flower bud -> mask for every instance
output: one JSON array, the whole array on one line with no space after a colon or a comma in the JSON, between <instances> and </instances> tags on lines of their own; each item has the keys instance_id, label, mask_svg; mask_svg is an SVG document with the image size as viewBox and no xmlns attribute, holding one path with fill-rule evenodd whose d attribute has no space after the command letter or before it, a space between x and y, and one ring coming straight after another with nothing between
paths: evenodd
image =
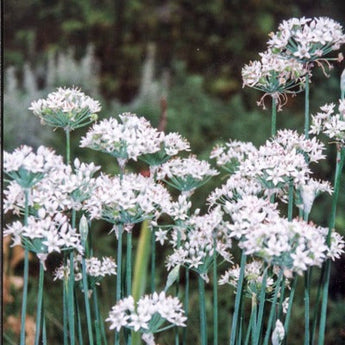
<instances>
[{"instance_id":1,"label":"flower bud","mask_svg":"<svg viewBox=\"0 0 345 345\"><path fill-rule=\"evenodd\" d=\"M83 215L80 220L79 226L79 230L81 237L82 244L83 243L85 243L87 239L88 233L88 223L87 218Z\"/></svg>"}]
</instances>

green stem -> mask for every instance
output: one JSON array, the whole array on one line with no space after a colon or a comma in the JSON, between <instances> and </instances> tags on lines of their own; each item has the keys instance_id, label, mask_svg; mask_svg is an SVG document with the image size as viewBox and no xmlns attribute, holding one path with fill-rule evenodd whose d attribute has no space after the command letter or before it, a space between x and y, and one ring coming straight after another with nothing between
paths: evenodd
<instances>
[{"instance_id":1,"label":"green stem","mask_svg":"<svg viewBox=\"0 0 345 345\"><path fill-rule=\"evenodd\" d=\"M66 143L66 160L68 166L70 163L70 129L68 128L65 129Z\"/></svg>"},{"instance_id":2,"label":"green stem","mask_svg":"<svg viewBox=\"0 0 345 345\"><path fill-rule=\"evenodd\" d=\"M46 325L46 321L44 309L43 307L42 325L42 344L45 345L47 344L47 340Z\"/></svg>"},{"instance_id":3,"label":"green stem","mask_svg":"<svg viewBox=\"0 0 345 345\"><path fill-rule=\"evenodd\" d=\"M240 269L240 273L238 282L237 287L237 289L235 301L235 307L232 321L231 334L230 341L230 345L235 345L237 330L238 319L241 301L243 284L244 280L244 276L246 261L246 256L243 250L241 256Z\"/></svg>"},{"instance_id":4,"label":"green stem","mask_svg":"<svg viewBox=\"0 0 345 345\"><path fill-rule=\"evenodd\" d=\"M275 97L272 97L272 108L271 125L271 135L272 137L276 135L276 124L277 106L277 101Z\"/></svg>"},{"instance_id":5,"label":"green stem","mask_svg":"<svg viewBox=\"0 0 345 345\"><path fill-rule=\"evenodd\" d=\"M331 216L330 215L329 229L327 239L327 244L330 245L331 238L331 234L335 226L336 212L340 186L341 180L341 173L344 165L345 157L345 149L343 146L340 151L337 152L337 157L335 177L334 189L332 201ZM326 323L327 310L328 294L330 274L331 265L329 258L325 264L325 280L323 285L322 296L322 301L320 317L319 337L318 341L318 345L323 345L324 343Z\"/></svg>"},{"instance_id":6,"label":"green stem","mask_svg":"<svg viewBox=\"0 0 345 345\"><path fill-rule=\"evenodd\" d=\"M321 300L321 292L324 280L325 270L325 265L322 266L322 267L318 285L317 293L316 298L315 306L313 316L312 328L311 339L311 344L314 344L315 338L316 333L317 323L319 312Z\"/></svg>"},{"instance_id":7,"label":"green stem","mask_svg":"<svg viewBox=\"0 0 345 345\"><path fill-rule=\"evenodd\" d=\"M288 196L288 221L291 221L293 217L293 204L294 194L293 196L294 188L293 182L292 179L289 183Z\"/></svg>"},{"instance_id":8,"label":"green stem","mask_svg":"<svg viewBox=\"0 0 345 345\"><path fill-rule=\"evenodd\" d=\"M63 331L64 345L68 345L68 322L67 324L68 318L67 308L68 303L67 296L67 283L64 278L63 283ZM64 259L64 267L66 264L66 256Z\"/></svg>"},{"instance_id":9,"label":"green stem","mask_svg":"<svg viewBox=\"0 0 345 345\"><path fill-rule=\"evenodd\" d=\"M38 293L37 304L36 323L35 345L39 344L40 333L41 329L42 313L43 290L44 280L44 268L43 263L40 263L39 278Z\"/></svg>"},{"instance_id":10,"label":"green stem","mask_svg":"<svg viewBox=\"0 0 345 345\"><path fill-rule=\"evenodd\" d=\"M285 334L285 338L284 340L286 344L286 342L289 329L289 325L291 316L292 307L297 284L298 278L297 274L294 278L289 298L288 307L285 319L284 326Z\"/></svg>"},{"instance_id":11,"label":"green stem","mask_svg":"<svg viewBox=\"0 0 345 345\"><path fill-rule=\"evenodd\" d=\"M77 317L77 321L78 339L79 345L83 345L83 334L81 322L81 318L79 304L75 294L75 306Z\"/></svg>"},{"instance_id":12,"label":"green stem","mask_svg":"<svg viewBox=\"0 0 345 345\"><path fill-rule=\"evenodd\" d=\"M263 275L262 284L259 297L259 308L257 321L256 325L255 330L253 345L257 345L259 344L260 336L262 329L263 314L264 310L266 293L267 273L267 268L266 268Z\"/></svg>"},{"instance_id":13,"label":"green stem","mask_svg":"<svg viewBox=\"0 0 345 345\"><path fill-rule=\"evenodd\" d=\"M217 266L217 250L216 252L217 243L216 236L214 236L214 240L213 247L214 247L213 254L213 343L214 345L218 345L218 287Z\"/></svg>"},{"instance_id":14,"label":"green stem","mask_svg":"<svg viewBox=\"0 0 345 345\"><path fill-rule=\"evenodd\" d=\"M151 234L151 292L153 293L155 290L155 281L156 263L156 246L155 235L155 231L156 230L152 229Z\"/></svg>"},{"instance_id":15,"label":"green stem","mask_svg":"<svg viewBox=\"0 0 345 345\"><path fill-rule=\"evenodd\" d=\"M187 318L188 320L189 306L189 290L190 272L188 268L186 268L185 273L185 277L186 281L185 282L185 296L184 307L185 315ZM184 327L182 335L182 341L183 345L186 345L187 329L187 327Z\"/></svg>"},{"instance_id":16,"label":"green stem","mask_svg":"<svg viewBox=\"0 0 345 345\"><path fill-rule=\"evenodd\" d=\"M278 295L280 288L283 276L283 274L282 269L279 273L279 275L276 284L274 295L270 311L268 323L264 340L263 344L266 345L268 345L270 334L271 336L271 332L275 315L276 306Z\"/></svg>"},{"instance_id":17,"label":"green stem","mask_svg":"<svg viewBox=\"0 0 345 345\"><path fill-rule=\"evenodd\" d=\"M23 280L24 278L23 287L23 297L22 301L21 320L20 343L20 345L25 345L25 322L26 318L27 300L28 289L29 267L29 253L27 248L25 248L24 255L24 265ZM24 211L24 225L25 227L28 223L29 209L29 196L30 190L26 189L24 191L25 202Z\"/></svg>"},{"instance_id":18,"label":"green stem","mask_svg":"<svg viewBox=\"0 0 345 345\"><path fill-rule=\"evenodd\" d=\"M304 343L305 345L309 345L310 343L310 269L309 269L305 272L304 279L305 280L304 287L304 294L305 314L305 336Z\"/></svg>"},{"instance_id":19,"label":"green stem","mask_svg":"<svg viewBox=\"0 0 345 345\"><path fill-rule=\"evenodd\" d=\"M93 335L92 324L90 306L88 292L89 292L87 278L85 257L82 257L82 279L84 296L84 300L86 312L86 314L88 333L89 345L93 345Z\"/></svg>"},{"instance_id":20,"label":"green stem","mask_svg":"<svg viewBox=\"0 0 345 345\"><path fill-rule=\"evenodd\" d=\"M132 233L130 230L127 234L127 242L126 261L126 295L129 296L131 295L132 291Z\"/></svg>"},{"instance_id":21,"label":"green stem","mask_svg":"<svg viewBox=\"0 0 345 345\"><path fill-rule=\"evenodd\" d=\"M118 302L121 298L121 288L122 264L122 242L123 228L122 224L118 224L118 233L117 254L117 265L116 286L116 302ZM119 336L119 332L115 331L115 345L119 345L119 340L120 342Z\"/></svg>"},{"instance_id":22,"label":"green stem","mask_svg":"<svg viewBox=\"0 0 345 345\"><path fill-rule=\"evenodd\" d=\"M200 327L201 341L201 345L207 345L207 327L206 318L205 297L205 285L204 281L199 274L198 279L199 298L200 316Z\"/></svg>"},{"instance_id":23,"label":"green stem","mask_svg":"<svg viewBox=\"0 0 345 345\"><path fill-rule=\"evenodd\" d=\"M309 73L306 74L305 85L305 120L304 129L305 139L308 139L309 137L309 97Z\"/></svg>"},{"instance_id":24,"label":"green stem","mask_svg":"<svg viewBox=\"0 0 345 345\"><path fill-rule=\"evenodd\" d=\"M95 315L95 327L96 339L96 343L97 345L101 345L101 332L100 330L101 326L101 322L100 318L99 309L96 292L96 288L94 286L92 289L93 300Z\"/></svg>"}]
</instances>

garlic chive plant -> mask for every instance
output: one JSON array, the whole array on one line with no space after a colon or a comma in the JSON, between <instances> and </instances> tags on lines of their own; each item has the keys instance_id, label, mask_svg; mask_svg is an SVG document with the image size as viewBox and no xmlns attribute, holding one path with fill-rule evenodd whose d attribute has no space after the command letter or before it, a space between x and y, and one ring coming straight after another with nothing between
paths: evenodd
<instances>
[{"instance_id":1,"label":"garlic chive plant","mask_svg":"<svg viewBox=\"0 0 345 345\"><path fill-rule=\"evenodd\" d=\"M341 26L329 18L303 18L284 21L270 38L267 51L260 54L261 60L249 63L242 70L243 85L264 91L260 106L268 94L272 99L271 137L260 147L234 140L214 146L210 156L220 171L207 161L185 153L191 151L189 142L178 133L164 133L155 128L144 117L126 113L97 122L97 114L101 109L101 105L78 89L60 88L44 99L33 102L30 108L46 125L64 128L66 135L66 163L50 149L42 146L35 152L31 147L21 146L12 153L4 152L4 171L6 175L4 195L4 211L14 218L5 228L4 235L11 237L13 246L21 246L25 248L20 345L26 345L25 326L29 285L29 253L38 258L40 267L37 296L35 345L48 343L46 328L55 326L46 316L44 300L51 294L44 282L45 275L52 274L54 281L62 281L61 313L64 345L88 344L108 345L111 337L114 344L138 345L138 336L148 345L154 345L162 332L169 332L172 342L185 345L191 342L189 330L193 325L190 294L193 279L197 280L199 309L199 338L195 343L218 345L220 329L229 333L229 345L287 345L295 305L300 302L300 284L303 289L304 309L304 345L324 345L331 263L343 256L345 241L335 228L341 176L345 158L345 134L344 72L341 81L341 95L338 108L332 103L325 104L309 123L309 90L313 66L330 67L330 53L339 49L345 41ZM80 140L80 147L110 155L118 165L119 173L105 174L97 165L70 158L70 132L96 121ZM305 90L305 123L303 135L296 129L277 129L275 112L287 104L287 96ZM137 258L137 262L151 260L150 291L139 297L132 287L133 255L140 252L147 257ZM333 184L318 179L314 169L325 157L327 144L337 144L337 157ZM332 199L329 226L316 225L311 212L321 193L328 193ZM229 314L230 324L219 324L218 284L229 288L228 298L234 297L233 309L221 311ZM109 246L113 246L113 255L104 257L95 230L95 224L100 219L111 225ZM207 211L203 213L193 205L193 194L212 179L220 182L205 201ZM152 233L151 251L139 251L143 244L132 239L140 223L147 222ZM103 302L100 291L107 280L114 291L113 301L108 305ZM61 258L61 265L51 273L46 260L53 252ZM312 275L321 274L316 300L310 298ZM139 161L147 166L149 177L138 174L134 168ZM156 245L164 246L160 252L161 262L156 259ZM209 314L210 294L212 298L212 315ZM320 140L326 136L330 139L325 144Z\"/></svg>"}]
</instances>

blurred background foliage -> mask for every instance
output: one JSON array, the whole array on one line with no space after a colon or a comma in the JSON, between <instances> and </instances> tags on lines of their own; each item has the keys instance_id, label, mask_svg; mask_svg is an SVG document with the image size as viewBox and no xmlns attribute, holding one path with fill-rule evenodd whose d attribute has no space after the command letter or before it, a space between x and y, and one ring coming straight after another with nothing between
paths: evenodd
<instances>
[{"instance_id":1,"label":"blurred background foliage","mask_svg":"<svg viewBox=\"0 0 345 345\"><path fill-rule=\"evenodd\" d=\"M101 118L127 111L135 112L149 119L154 126L158 126L164 105L168 106L166 131L178 131L191 142L192 152L206 160L215 143L234 139L252 142L257 145L263 144L270 134L270 111L256 107L256 102L262 95L251 89L242 89L241 72L243 65L258 58L258 53L265 50L269 32L275 31L282 20L297 17L329 16L345 26L345 2L341 0L303 0L286 2L281 0L215 0L211 1L189 0L22 0L14 1L6 0L4 6L4 149L11 150L23 143L36 147L42 144L53 146L60 155L64 153L63 133L42 127L37 119L27 110L32 100L44 97L58 86L77 86L92 97L100 100L103 107ZM4 242L5 253L4 270L6 281L4 292L6 340L10 345L17 330L15 317L19 315L19 304L14 297L20 290L21 254ZM345 343L345 280L344 259L334 266L330 292L327 344L338 345ZM313 75L311 91L311 112L315 113L325 103L336 102L339 97L339 79L344 63L336 66L327 79L319 69ZM278 116L278 127L296 129L303 132L303 97L300 95L291 99ZM78 141L87 129L80 129L73 135L74 155L101 165L106 172L114 171L116 163L110 163L106 156L86 149L78 149ZM220 316L222 333L220 343L224 343L228 336L232 295L223 286L220 290L220 302L224 311ZM330 145L328 158L317 167L316 177L333 181L335 147ZM327 226L330 197L319 197L311 217L317 223ZM111 255L113 247L108 240L106 224L96 224L100 255ZM194 195L195 207L206 209L204 201L211 189L221 184L223 180L217 179ZM191 323L196 325L188 337L195 342L198 338L197 293L191 297L192 308ZM345 227L345 193L342 187L337 219L337 228L343 235ZM51 312L47 317L56 327L55 340L61 340L58 317L54 313L54 297L48 304ZM113 303L110 285L104 284L102 291L105 300L105 314ZM302 307L297 304L294 313L295 325L303 325ZM292 328L290 344L298 344L301 329L297 326ZM162 287L166 276L162 264L159 274ZM168 345L169 339L162 336L159 343ZM51 259L52 270L59 258ZM51 280L46 282L53 287L58 285ZM51 289L53 296L58 296L58 290ZM206 306L210 312L212 305Z\"/></svg>"}]
</instances>

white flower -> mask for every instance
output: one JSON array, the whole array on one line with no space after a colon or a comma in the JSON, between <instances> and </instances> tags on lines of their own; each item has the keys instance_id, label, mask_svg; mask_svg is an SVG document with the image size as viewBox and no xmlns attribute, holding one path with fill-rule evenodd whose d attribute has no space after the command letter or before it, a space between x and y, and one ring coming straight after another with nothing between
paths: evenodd
<instances>
[{"instance_id":1,"label":"white flower","mask_svg":"<svg viewBox=\"0 0 345 345\"><path fill-rule=\"evenodd\" d=\"M282 344L282 342L285 336L285 330L283 325L281 321L278 319L276 322L274 330L272 334L271 341L272 339L272 345L278 345Z\"/></svg>"}]
</instances>

